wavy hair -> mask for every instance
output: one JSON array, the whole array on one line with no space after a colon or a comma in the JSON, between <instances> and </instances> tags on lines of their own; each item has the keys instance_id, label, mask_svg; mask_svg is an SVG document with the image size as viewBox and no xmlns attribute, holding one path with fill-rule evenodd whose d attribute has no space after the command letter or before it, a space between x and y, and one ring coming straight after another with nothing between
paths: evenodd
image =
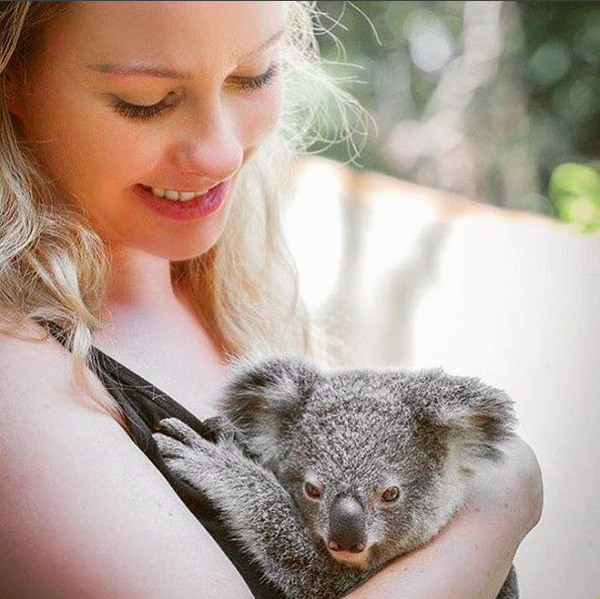
<instances>
[{"instance_id":1,"label":"wavy hair","mask_svg":"<svg viewBox=\"0 0 600 599\"><path fill-rule=\"evenodd\" d=\"M248 357L258 353L297 353L318 361L325 359L325 338L313 324L298 295L298 279L295 266L282 238L280 209L293 190L291 172L295 156L310 152L315 141L322 141L322 122L331 120L340 140L353 140L349 115L364 123L365 110L324 70L316 37L323 15L312 2L286 1L286 33L281 45L284 98L279 126L243 168L233 189L232 205L226 229L215 245L201 256L171 263L172 282L186 290L200 319L216 345L230 358ZM25 70L43 49L45 26L69 7L69 2L5 1L0 5L0 215L0 311L9 324L5 331L18 337L21 326L29 321L53 322L65 329L76 384L129 433L127 422L116 400L96 391L87 366L98 367L91 349L95 333L103 329L101 315L111 277L111 263L104 243L81 211L56 196L56 190L19 136L18 120L8 112L6 71L16 60ZM332 104L340 110L332 122L329 113ZM315 88L323 92L315 102Z\"/></svg>"}]
</instances>

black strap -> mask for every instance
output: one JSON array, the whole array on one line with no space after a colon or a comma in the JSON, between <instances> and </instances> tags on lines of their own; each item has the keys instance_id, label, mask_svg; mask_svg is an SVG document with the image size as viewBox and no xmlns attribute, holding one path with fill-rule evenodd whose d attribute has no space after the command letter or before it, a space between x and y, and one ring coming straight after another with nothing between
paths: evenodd
<instances>
[{"instance_id":1,"label":"black strap","mask_svg":"<svg viewBox=\"0 0 600 599\"><path fill-rule=\"evenodd\" d=\"M112 357L92 345L91 350L94 359L88 359L88 365L98 376L106 388L124 408L122 393L117 395L113 392L117 387L122 391L128 388L133 388L144 393L148 399L166 409L171 413L183 413L185 421L191 424L203 437L214 442L216 441L218 433L221 429L221 424L222 417L216 416L202 420L198 418L169 395L140 375ZM54 337L71 352L66 331L52 321L42 321L42 326L46 326Z\"/></svg>"}]
</instances>

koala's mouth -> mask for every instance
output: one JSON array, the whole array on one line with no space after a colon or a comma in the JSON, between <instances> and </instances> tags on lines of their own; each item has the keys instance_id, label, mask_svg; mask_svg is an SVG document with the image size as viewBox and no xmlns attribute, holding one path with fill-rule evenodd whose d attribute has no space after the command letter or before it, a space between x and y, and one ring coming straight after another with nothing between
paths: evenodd
<instances>
[{"instance_id":1,"label":"koala's mouth","mask_svg":"<svg viewBox=\"0 0 600 599\"><path fill-rule=\"evenodd\" d=\"M371 567L373 563L373 559L377 554L377 544L369 543L362 552L358 553L343 550L333 551L329 549L328 544L322 532L313 531L315 542L320 549L328 554L339 564L351 569L365 570Z\"/></svg>"},{"instance_id":2,"label":"koala's mouth","mask_svg":"<svg viewBox=\"0 0 600 599\"><path fill-rule=\"evenodd\" d=\"M339 563L351 568L354 568L364 570L368 569L371 564L371 547L367 546L363 552L355 553L348 551L332 551L328 549L327 550L332 557Z\"/></svg>"}]
</instances>

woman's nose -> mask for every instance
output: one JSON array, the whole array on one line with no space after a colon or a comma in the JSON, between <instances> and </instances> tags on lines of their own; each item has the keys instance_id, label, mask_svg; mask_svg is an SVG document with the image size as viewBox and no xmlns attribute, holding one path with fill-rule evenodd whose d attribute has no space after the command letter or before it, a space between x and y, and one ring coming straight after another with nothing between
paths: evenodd
<instances>
[{"instance_id":1,"label":"woman's nose","mask_svg":"<svg viewBox=\"0 0 600 599\"><path fill-rule=\"evenodd\" d=\"M174 149L174 159L176 167L179 171L196 175L200 178L206 179L207 183L213 185L234 175L242 165L244 154L244 147L235 130L235 125L233 120L229 118L226 112L222 111L207 115L205 111L203 118L195 121L184 134L184 138L179 140Z\"/></svg>"}]
</instances>

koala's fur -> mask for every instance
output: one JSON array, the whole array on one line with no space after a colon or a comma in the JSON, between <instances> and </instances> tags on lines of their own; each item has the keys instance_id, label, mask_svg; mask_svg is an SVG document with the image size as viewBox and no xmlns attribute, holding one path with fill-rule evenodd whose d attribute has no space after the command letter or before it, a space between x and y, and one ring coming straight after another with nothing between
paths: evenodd
<instances>
[{"instance_id":1,"label":"koala's fur","mask_svg":"<svg viewBox=\"0 0 600 599\"><path fill-rule=\"evenodd\" d=\"M322 372L300 359L274 358L240 368L226 388L223 398L223 431L216 444L204 439L176 418L164 419L154 437L167 464L179 477L208 494L246 550L267 577L292 599L332 599L345 595L400 554L414 550L431 540L462 506L469 477L478 460L499 461L503 455L498 446L512 435L516 422L510 397L476 378L449 375L440 368L419 371L351 369ZM513 567L498 598L514 599L519 596ZM395 501L384 501L384 490L397 486L401 494ZM320 498L310 498L305 491L306 480L323 492ZM329 550L328 542L338 542L337 548L354 548L354 552Z\"/></svg>"}]
</instances>

